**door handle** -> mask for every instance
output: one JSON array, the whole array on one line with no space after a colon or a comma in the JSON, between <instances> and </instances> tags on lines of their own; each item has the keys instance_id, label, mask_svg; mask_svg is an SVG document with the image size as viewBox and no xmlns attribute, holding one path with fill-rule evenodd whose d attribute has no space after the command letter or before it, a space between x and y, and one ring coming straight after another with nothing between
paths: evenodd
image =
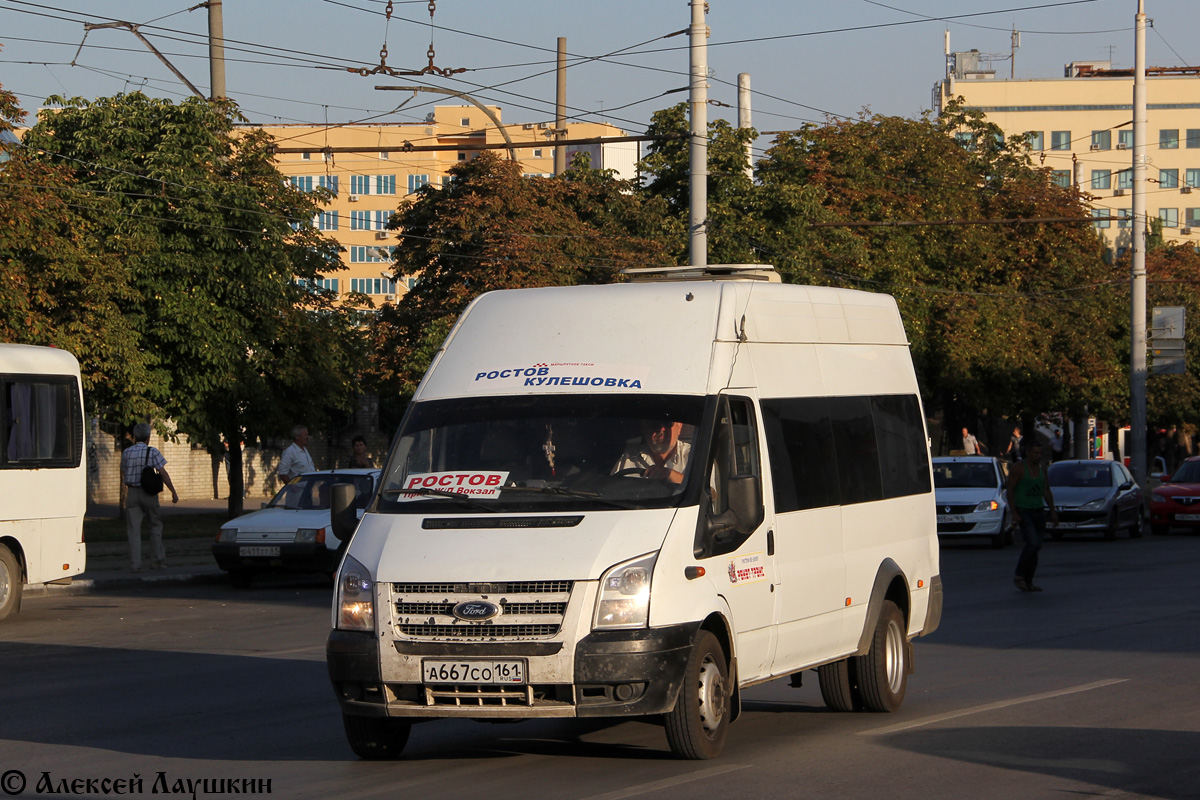
<instances>
[{"instance_id":1,"label":"door handle","mask_svg":"<svg viewBox=\"0 0 1200 800\"><path fill-rule=\"evenodd\" d=\"M773 556L775 548L773 530L769 530L767 533L767 556Z\"/></svg>"}]
</instances>

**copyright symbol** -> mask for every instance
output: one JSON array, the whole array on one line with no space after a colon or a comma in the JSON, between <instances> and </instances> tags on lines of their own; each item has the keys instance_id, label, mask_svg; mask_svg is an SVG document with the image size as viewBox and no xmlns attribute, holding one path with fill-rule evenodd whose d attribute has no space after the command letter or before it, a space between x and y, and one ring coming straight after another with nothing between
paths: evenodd
<instances>
[{"instance_id":1,"label":"copyright symbol","mask_svg":"<svg viewBox=\"0 0 1200 800\"><path fill-rule=\"evenodd\" d=\"M26 779L22 772L15 770L9 770L0 775L0 790L11 796L20 794L26 789Z\"/></svg>"}]
</instances>

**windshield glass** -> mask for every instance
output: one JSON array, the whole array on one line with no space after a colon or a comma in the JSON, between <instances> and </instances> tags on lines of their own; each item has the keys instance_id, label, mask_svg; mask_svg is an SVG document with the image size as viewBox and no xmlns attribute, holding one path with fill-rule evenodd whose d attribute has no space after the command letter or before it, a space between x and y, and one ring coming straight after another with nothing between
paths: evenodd
<instances>
[{"instance_id":1,"label":"windshield glass","mask_svg":"<svg viewBox=\"0 0 1200 800\"><path fill-rule=\"evenodd\" d=\"M1048 478L1051 486L1081 487L1096 488L1108 488L1112 486L1111 469L1107 463L1103 462L1061 463L1051 465L1048 471Z\"/></svg>"},{"instance_id":2,"label":"windshield glass","mask_svg":"<svg viewBox=\"0 0 1200 800\"><path fill-rule=\"evenodd\" d=\"M658 508L679 505L693 470L692 445L704 411L704 397L665 395L599 395L575 394L460 398L416 403L410 410L388 465L378 509L393 513L547 511L625 508Z\"/></svg>"},{"instance_id":3,"label":"windshield glass","mask_svg":"<svg viewBox=\"0 0 1200 800\"><path fill-rule=\"evenodd\" d=\"M1200 462L1187 461L1179 465L1178 470L1171 477L1171 482L1186 483L1200 483Z\"/></svg>"},{"instance_id":4,"label":"windshield glass","mask_svg":"<svg viewBox=\"0 0 1200 800\"><path fill-rule=\"evenodd\" d=\"M337 483L352 483L356 489L355 508L365 508L370 499L374 484L371 475L361 474L304 474L281 489L268 505L268 508L283 508L297 510L327 510L330 506L331 487Z\"/></svg>"},{"instance_id":5,"label":"windshield glass","mask_svg":"<svg viewBox=\"0 0 1200 800\"><path fill-rule=\"evenodd\" d=\"M991 463L970 462L935 462L933 468L934 484L935 488L999 488L999 481L996 470Z\"/></svg>"}]
</instances>

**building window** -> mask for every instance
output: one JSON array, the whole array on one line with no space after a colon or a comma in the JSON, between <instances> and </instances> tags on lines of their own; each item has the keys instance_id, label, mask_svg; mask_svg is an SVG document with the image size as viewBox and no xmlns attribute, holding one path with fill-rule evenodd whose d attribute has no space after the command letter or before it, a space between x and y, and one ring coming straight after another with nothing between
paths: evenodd
<instances>
[{"instance_id":1,"label":"building window","mask_svg":"<svg viewBox=\"0 0 1200 800\"><path fill-rule=\"evenodd\" d=\"M307 161L311 160L311 153L309 152L302 152L301 155L301 160L303 160Z\"/></svg>"},{"instance_id":2,"label":"building window","mask_svg":"<svg viewBox=\"0 0 1200 800\"><path fill-rule=\"evenodd\" d=\"M1178 149L1179 145L1179 133L1178 129L1162 129L1160 132L1159 143L1160 149Z\"/></svg>"},{"instance_id":3,"label":"building window","mask_svg":"<svg viewBox=\"0 0 1200 800\"><path fill-rule=\"evenodd\" d=\"M1121 190L1132 190L1133 178L1132 168L1119 171L1116 173L1117 179L1115 188Z\"/></svg>"},{"instance_id":4,"label":"building window","mask_svg":"<svg viewBox=\"0 0 1200 800\"><path fill-rule=\"evenodd\" d=\"M1119 209L1117 212L1119 229L1127 229L1132 227L1132 213L1130 209Z\"/></svg>"},{"instance_id":5,"label":"building window","mask_svg":"<svg viewBox=\"0 0 1200 800\"><path fill-rule=\"evenodd\" d=\"M1185 185L1192 188L1200 188L1200 169L1187 169L1185 173Z\"/></svg>"},{"instance_id":6,"label":"building window","mask_svg":"<svg viewBox=\"0 0 1200 800\"><path fill-rule=\"evenodd\" d=\"M1186 134L1186 147L1190 149L1200 148L1200 129L1187 129Z\"/></svg>"},{"instance_id":7,"label":"building window","mask_svg":"<svg viewBox=\"0 0 1200 800\"><path fill-rule=\"evenodd\" d=\"M457 155L457 160L461 162L467 160L466 153L460 151Z\"/></svg>"},{"instance_id":8,"label":"building window","mask_svg":"<svg viewBox=\"0 0 1200 800\"><path fill-rule=\"evenodd\" d=\"M539 158L543 157L543 149L539 148L536 148L532 150L534 158Z\"/></svg>"},{"instance_id":9,"label":"building window","mask_svg":"<svg viewBox=\"0 0 1200 800\"><path fill-rule=\"evenodd\" d=\"M1161 188L1179 188L1178 169L1160 169L1159 182Z\"/></svg>"},{"instance_id":10,"label":"building window","mask_svg":"<svg viewBox=\"0 0 1200 800\"><path fill-rule=\"evenodd\" d=\"M1092 210L1092 216L1097 219L1093 224L1096 229L1106 229L1110 227L1110 222L1109 218L1111 214L1110 210L1097 208Z\"/></svg>"},{"instance_id":11,"label":"building window","mask_svg":"<svg viewBox=\"0 0 1200 800\"><path fill-rule=\"evenodd\" d=\"M1200 208L1187 208L1185 211L1185 226L1189 228L1200 228Z\"/></svg>"},{"instance_id":12,"label":"building window","mask_svg":"<svg viewBox=\"0 0 1200 800\"><path fill-rule=\"evenodd\" d=\"M379 160L390 160L390 153L386 151L381 151L379 154Z\"/></svg>"},{"instance_id":13,"label":"building window","mask_svg":"<svg viewBox=\"0 0 1200 800\"><path fill-rule=\"evenodd\" d=\"M1093 170L1091 174L1091 188L1097 190L1106 190L1110 189L1111 183L1111 172L1107 170Z\"/></svg>"},{"instance_id":14,"label":"building window","mask_svg":"<svg viewBox=\"0 0 1200 800\"><path fill-rule=\"evenodd\" d=\"M1071 135L1070 131L1053 131L1051 134L1051 150L1071 150Z\"/></svg>"},{"instance_id":15,"label":"building window","mask_svg":"<svg viewBox=\"0 0 1200 800\"><path fill-rule=\"evenodd\" d=\"M369 211L350 211L350 230L370 230Z\"/></svg>"},{"instance_id":16,"label":"building window","mask_svg":"<svg viewBox=\"0 0 1200 800\"><path fill-rule=\"evenodd\" d=\"M383 247L373 246L353 246L349 248L350 252L350 259L351 263L382 263L391 261L394 246Z\"/></svg>"},{"instance_id":17,"label":"building window","mask_svg":"<svg viewBox=\"0 0 1200 800\"><path fill-rule=\"evenodd\" d=\"M392 215L392 212L387 210L376 210L374 213L374 230L386 230L388 224Z\"/></svg>"},{"instance_id":18,"label":"building window","mask_svg":"<svg viewBox=\"0 0 1200 800\"><path fill-rule=\"evenodd\" d=\"M958 144L966 150L971 151L975 150L975 138L973 133L969 132L955 132L955 139Z\"/></svg>"},{"instance_id":19,"label":"building window","mask_svg":"<svg viewBox=\"0 0 1200 800\"><path fill-rule=\"evenodd\" d=\"M470 118L460 118L460 125L463 127L470 127Z\"/></svg>"},{"instance_id":20,"label":"building window","mask_svg":"<svg viewBox=\"0 0 1200 800\"><path fill-rule=\"evenodd\" d=\"M318 176L318 186L329 191L334 195L338 195L339 176Z\"/></svg>"},{"instance_id":21,"label":"building window","mask_svg":"<svg viewBox=\"0 0 1200 800\"><path fill-rule=\"evenodd\" d=\"M1159 217L1162 222L1164 228L1178 228L1178 208L1159 208Z\"/></svg>"},{"instance_id":22,"label":"building window","mask_svg":"<svg viewBox=\"0 0 1200 800\"><path fill-rule=\"evenodd\" d=\"M1100 130L1091 132L1091 149L1096 150L1111 150L1111 130Z\"/></svg>"},{"instance_id":23,"label":"building window","mask_svg":"<svg viewBox=\"0 0 1200 800\"><path fill-rule=\"evenodd\" d=\"M1133 147L1133 130L1120 130L1118 133L1118 146L1123 149L1128 149Z\"/></svg>"},{"instance_id":24,"label":"building window","mask_svg":"<svg viewBox=\"0 0 1200 800\"><path fill-rule=\"evenodd\" d=\"M313 191L313 176L293 176L289 179L292 186L300 191L309 192Z\"/></svg>"},{"instance_id":25,"label":"building window","mask_svg":"<svg viewBox=\"0 0 1200 800\"><path fill-rule=\"evenodd\" d=\"M375 187L375 194L382 195L396 195L396 175L376 175L374 183Z\"/></svg>"},{"instance_id":26,"label":"building window","mask_svg":"<svg viewBox=\"0 0 1200 800\"><path fill-rule=\"evenodd\" d=\"M317 229L323 231L334 231L338 230L338 211L335 210L331 211L322 211L317 214Z\"/></svg>"},{"instance_id":27,"label":"building window","mask_svg":"<svg viewBox=\"0 0 1200 800\"><path fill-rule=\"evenodd\" d=\"M1051 182L1054 184L1064 188L1069 188L1071 185L1071 170L1053 170L1051 173Z\"/></svg>"},{"instance_id":28,"label":"building window","mask_svg":"<svg viewBox=\"0 0 1200 800\"><path fill-rule=\"evenodd\" d=\"M395 280L381 278L351 278L351 291L371 295L395 294L396 288Z\"/></svg>"},{"instance_id":29,"label":"building window","mask_svg":"<svg viewBox=\"0 0 1200 800\"><path fill-rule=\"evenodd\" d=\"M366 195L370 194L370 176L362 175L350 175L350 193L356 195Z\"/></svg>"},{"instance_id":30,"label":"building window","mask_svg":"<svg viewBox=\"0 0 1200 800\"><path fill-rule=\"evenodd\" d=\"M408 177L408 193L413 193L429 183L429 176L426 174L417 175L411 173Z\"/></svg>"},{"instance_id":31,"label":"building window","mask_svg":"<svg viewBox=\"0 0 1200 800\"><path fill-rule=\"evenodd\" d=\"M1030 150L1035 151L1040 151L1044 150L1044 131L1031 131L1026 133L1026 135Z\"/></svg>"}]
</instances>

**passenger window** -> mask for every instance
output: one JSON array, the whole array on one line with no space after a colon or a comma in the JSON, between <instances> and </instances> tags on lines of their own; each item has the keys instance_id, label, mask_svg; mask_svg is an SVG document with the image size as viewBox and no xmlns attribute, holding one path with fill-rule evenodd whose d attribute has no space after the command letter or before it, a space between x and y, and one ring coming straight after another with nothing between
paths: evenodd
<instances>
[{"instance_id":1,"label":"passenger window","mask_svg":"<svg viewBox=\"0 0 1200 800\"><path fill-rule=\"evenodd\" d=\"M930 492L927 445L922 424L919 404L915 395L884 395L872 398L872 412L879 454L883 497L890 498ZM994 472L994 467L986 466L981 469Z\"/></svg>"},{"instance_id":2,"label":"passenger window","mask_svg":"<svg viewBox=\"0 0 1200 800\"><path fill-rule=\"evenodd\" d=\"M840 482L843 505L883 499L883 495L879 465L879 457L871 408L871 398L864 396L839 398L837 403L829 405L837 457L836 462Z\"/></svg>"},{"instance_id":3,"label":"passenger window","mask_svg":"<svg viewBox=\"0 0 1200 800\"><path fill-rule=\"evenodd\" d=\"M758 528L764 517L761 483L761 466L753 406L748 398L722 398L714 430L707 475L707 501L698 532L696 551L698 557L721 555L735 550Z\"/></svg>"},{"instance_id":4,"label":"passenger window","mask_svg":"<svg viewBox=\"0 0 1200 800\"><path fill-rule=\"evenodd\" d=\"M0 433L3 445L0 449L0 465L18 468L75 467L79 465L82 453L82 420L78 405L78 390L73 379L50 379L40 377L25 379L5 379L0 386L0 402L3 423Z\"/></svg>"},{"instance_id":5,"label":"passenger window","mask_svg":"<svg viewBox=\"0 0 1200 800\"><path fill-rule=\"evenodd\" d=\"M832 425L827 409L828 400L822 397L762 400L762 405L768 452L772 473L776 512L783 513L805 509L835 506L842 502L838 483Z\"/></svg>"}]
</instances>

